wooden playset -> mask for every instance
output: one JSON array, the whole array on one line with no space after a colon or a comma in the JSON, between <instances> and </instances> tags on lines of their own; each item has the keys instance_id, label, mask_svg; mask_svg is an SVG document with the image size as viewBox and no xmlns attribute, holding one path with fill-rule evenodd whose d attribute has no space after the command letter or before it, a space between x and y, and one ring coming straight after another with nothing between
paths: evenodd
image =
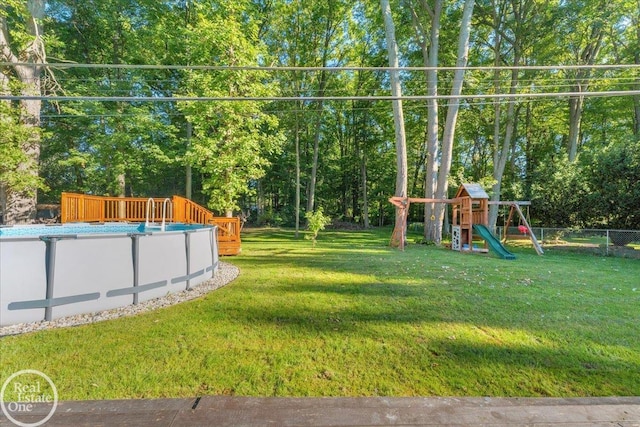
<instances>
[{"instance_id":1,"label":"wooden playset","mask_svg":"<svg viewBox=\"0 0 640 427\"><path fill-rule=\"evenodd\" d=\"M453 199L437 199L421 198L393 197L388 200L400 210L402 221L396 224L391 239L391 245L403 249L406 243L406 232L408 212L411 203L444 203L452 205L452 237L451 248L456 251L467 252L488 252L489 248L505 259L515 259L514 255L505 248L500 241L488 228L488 206L492 204L511 206L509 221L515 211L519 214L522 226L526 228L526 232L531 240L534 247L538 254L542 255L543 251L520 207L522 205L530 205L529 201L489 201L489 197L482 187L476 183L465 183L460 186ZM474 232L484 241L481 248L474 244Z\"/></svg>"}]
</instances>

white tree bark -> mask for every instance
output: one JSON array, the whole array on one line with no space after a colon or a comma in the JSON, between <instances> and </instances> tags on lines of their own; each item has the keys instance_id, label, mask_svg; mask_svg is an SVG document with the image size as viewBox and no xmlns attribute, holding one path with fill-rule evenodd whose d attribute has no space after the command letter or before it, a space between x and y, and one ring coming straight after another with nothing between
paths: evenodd
<instances>
[{"instance_id":1,"label":"white tree bark","mask_svg":"<svg viewBox=\"0 0 640 427\"><path fill-rule=\"evenodd\" d=\"M424 14L428 14L430 27L428 34L421 22L420 15L412 6L413 21L416 33L421 49L424 65L428 68L425 73L427 85L427 95L431 97L427 102L427 111L428 115L426 137L426 163L425 186L425 198L434 198L436 192L439 154L438 110L439 106L436 97L438 93L438 75L437 71L439 52L440 21L443 8L444 0L434 0L433 9L426 0L421 0L421 5ZM435 218L435 204L426 204L424 217L425 227L424 236L429 240L436 240L437 227L431 217Z\"/></svg>"},{"instance_id":2,"label":"white tree bark","mask_svg":"<svg viewBox=\"0 0 640 427\"><path fill-rule=\"evenodd\" d=\"M396 147L396 167L397 165L395 196L403 197L407 196L408 175L406 139L402 103L401 99L399 99L402 95L399 73L397 69L399 67L398 50L395 34L395 28L389 2L389 0L380 0L385 26L389 66L395 69L390 72L391 82L391 90L392 96L398 98L392 102L395 131ZM396 210L396 231L401 226L404 230L406 218L398 207ZM399 242L391 242L397 244L404 245L404 236L401 236Z\"/></svg>"},{"instance_id":3,"label":"white tree bark","mask_svg":"<svg viewBox=\"0 0 640 427\"><path fill-rule=\"evenodd\" d=\"M454 139L457 120L460 102L458 98L452 98L448 107L445 125L442 138L441 159L439 169L435 198L447 198L449 173L451 168ZM469 44L471 25L471 21L475 0L465 0L458 42L458 47L456 65L457 68L455 72L452 84L451 95L456 97L461 95L465 71L468 61ZM442 238L442 227L444 219L445 209L445 204L437 204L435 210L435 220L434 241L439 244Z\"/></svg>"}]
</instances>

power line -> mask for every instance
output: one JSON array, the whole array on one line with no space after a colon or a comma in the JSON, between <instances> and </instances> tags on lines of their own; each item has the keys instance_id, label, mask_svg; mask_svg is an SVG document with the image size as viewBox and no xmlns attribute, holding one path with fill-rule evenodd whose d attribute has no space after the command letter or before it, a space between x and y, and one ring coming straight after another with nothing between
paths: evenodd
<instances>
[{"instance_id":1,"label":"power line","mask_svg":"<svg viewBox=\"0 0 640 427\"><path fill-rule=\"evenodd\" d=\"M170 83L175 83L175 81L150 79L141 82L123 79L117 79L110 80L106 83L93 81L88 79L79 79L70 78L66 79L57 79L58 83L69 83L73 84L88 83L92 83L96 86L92 88L92 92L105 92L109 93L122 92L128 93L134 91L141 92L148 92L156 90L154 85L160 85ZM568 78L561 78L547 82L543 80L538 81L531 79L519 80L518 87L525 89L532 87L538 90L549 89L557 89L569 87L575 85L574 79ZM606 84L611 87L624 87L631 85L640 83L638 79L631 77L591 77L587 79L590 85L602 84ZM471 90L494 90L496 82L487 80L474 83L467 87ZM286 92L307 93L319 93L321 89L315 88L303 88L299 90L293 90L289 88ZM337 87L325 89L325 92L344 92L344 88ZM169 87L165 91L178 91L179 89L175 84ZM503 80L500 87L507 87L512 83L508 80ZM449 91L449 84L440 85L440 90Z\"/></svg>"},{"instance_id":2,"label":"power line","mask_svg":"<svg viewBox=\"0 0 640 427\"><path fill-rule=\"evenodd\" d=\"M169 112L160 110L158 111L147 111L135 113L96 113L82 114L60 113L61 114L46 113L39 116L43 119L50 120L66 119L68 118L79 119L112 118L135 118L144 117L159 118L184 117L184 112ZM374 106L370 107L335 107L333 111L340 112L349 112L356 111L360 112L367 111L374 111L383 112L388 110L381 106ZM313 112L307 109L274 109L268 108L263 111L269 114L280 114L285 113L289 114L296 113L304 114ZM466 104L471 107L478 107L495 105L500 103L500 100L486 100ZM426 109L428 106L424 104L411 104L403 106L406 111L413 111ZM543 102L542 97L529 102L538 103ZM440 107L449 107L451 103L442 103ZM252 113L247 113L246 117L252 117Z\"/></svg>"},{"instance_id":3,"label":"power line","mask_svg":"<svg viewBox=\"0 0 640 427\"><path fill-rule=\"evenodd\" d=\"M331 67L311 66L294 67L290 66L237 66L215 65L169 65L137 64L86 64L69 62L36 64L28 62L0 62L0 66L48 67L62 69L74 68L99 69L165 70L197 70L220 71L383 71L387 72L392 71L448 71L465 70L469 71L524 70L547 70L551 71L564 70L595 69L640 69L640 64L605 64L583 65L546 65L524 66L472 66L462 67L448 66L426 67L387 67L357 66L335 66Z\"/></svg>"},{"instance_id":4,"label":"power line","mask_svg":"<svg viewBox=\"0 0 640 427\"><path fill-rule=\"evenodd\" d=\"M382 95L360 96L252 96L245 97L175 96L77 96L39 95L35 96L17 95L0 95L0 100L21 101L48 101L55 102L76 101L99 102L263 102L286 101L414 101L441 100L490 99L497 99L504 100L508 99L586 97L612 97L640 95L640 90L624 90L622 91L614 91L560 92L485 94L437 95L408 95L400 96Z\"/></svg>"},{"instance_id":5,"label":"power line","mask_svg":"<svg viewBox=\"0 0 640 427\"><path fill-rule=\"evenodd\" d=\"M111 118L135 118L144 117L159 118L184 117L184 112L170 112L162 110L155 111L151 110L137 113L113 113L113 112L81 114L62 113L58 114L50 113L40 114L42 119L50 120L67 119L67 118L80 119ZM374 111L383 112L388 111L384 106L380 106L341 107L337 106L333 108L333 111L340 112L354 112ZM300 109L296 108L288 109L280 108L276 109L268 108L263 112L270 114L280 114L284 113L288 114L297 113L304 114L314 112L307 109ZM469 106L478 107L500 104L500 100L485 100L466 104ZM406 111L413 111L426 109L428 106L424 104L409 104L404 106ZM543 102L543 99L539 98L529 102L538 103ZM451 103L442 103L440 107L449 107ZM252 117L252 113L246 113L248 118Z\"/></svg>"}]
</instances>

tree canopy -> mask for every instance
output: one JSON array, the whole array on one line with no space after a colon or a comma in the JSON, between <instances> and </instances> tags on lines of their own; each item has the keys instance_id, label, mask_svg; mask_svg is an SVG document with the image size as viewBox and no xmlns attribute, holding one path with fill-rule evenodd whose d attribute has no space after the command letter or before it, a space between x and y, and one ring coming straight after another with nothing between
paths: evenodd
<instances>
[{"instance_id":1,"label":"tree canopy","mask_svg":"<svg viewBox=\"0 0 640 427\"><path fill-rule=\"evenodd\" d=\"M298 0L103 0L99 1L47 0L42 17L20 1L4 0L0 9L0 211L17 222L33 215L12 213L12 206L26 198L25 210L36 208L31 195L37 193L39 202L58 202L61 191L160 197L192 191L191 197L222 215L249 210L254 221L297 226L307 213L321 208L336 221L366 226L394 223L394 209L386 200L396 192L397 151L392 94L401 94L406 148L406 191L409 196L450 196L460 182L481 182L494 199L532 199L531 220L538 225L640 228L640 158L640 4L634 0L539 1L535 0L391 0L383 2L332 0L313 2ZM390 6L400 71L390 72L382 3ZM428 209L411 211L409 221L436 223L428 237L438 241L443 214Z\"/></svg>"}]
</instances>

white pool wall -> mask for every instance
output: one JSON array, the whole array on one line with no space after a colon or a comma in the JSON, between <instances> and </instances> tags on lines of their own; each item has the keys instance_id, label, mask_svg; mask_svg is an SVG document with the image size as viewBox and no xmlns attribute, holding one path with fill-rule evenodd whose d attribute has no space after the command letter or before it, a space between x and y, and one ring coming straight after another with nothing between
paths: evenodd
<instances>
[{"instance_id":1,"label":"white pool wall","mask_svg":"<svg viewBox=\"0 0 640 427\"><path fill-rule=\"evenodd\" d=\"M26 237L5 237L0 239L0 326L56 319L72 315L93 313L144 301L187 289L214 277L219 265L217 234L216 226L190 230L163 232L119 234L86 234L74 236L61 236L55 243L53 269L47 270L52 243L47 243L36 236ZM137 285L134 271L137 264ZM47 288L52 295L47 298Z\"/></svg>"}]
</instances>

